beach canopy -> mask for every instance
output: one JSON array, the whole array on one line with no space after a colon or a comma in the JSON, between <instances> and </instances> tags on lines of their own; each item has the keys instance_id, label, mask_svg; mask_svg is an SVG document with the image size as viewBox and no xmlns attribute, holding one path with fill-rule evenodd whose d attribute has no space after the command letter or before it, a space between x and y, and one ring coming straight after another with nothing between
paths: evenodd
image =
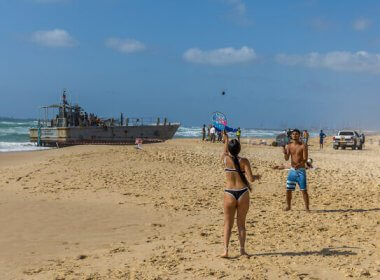
<instances>
[{"instance_id":1,"label":"beach canopy","mask_svg":"<svg viewBox=\"0 0 380 280\"><path fill-rule=\"evenodd\" d=\"M228 132L237 132L238 129L229 127L227 126L225 126L224 129L219 129L216 127L215 127L217 131L221 131L226 130Z\"/></svg>"}]
</instances>

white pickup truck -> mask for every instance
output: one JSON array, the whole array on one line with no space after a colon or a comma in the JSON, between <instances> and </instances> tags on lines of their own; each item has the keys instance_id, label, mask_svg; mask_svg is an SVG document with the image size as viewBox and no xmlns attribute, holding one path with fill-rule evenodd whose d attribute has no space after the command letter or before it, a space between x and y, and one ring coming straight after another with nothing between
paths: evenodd
<instances>
[{"instance_id":1,"label":"white pickup truck","mask_svg":"<svg viewBox=\"0 0 380 280\"><path fill-rule=\"evenodd\" d=\"M346 130L342 131L339 131L337 135L333 137L333 148L337 150L340 146L343 150L347 147L351 147L353 149L351 150L359 149L357 150L362 150L363 144L363 137L353 130Z\"/></svg>"}]
</instances>

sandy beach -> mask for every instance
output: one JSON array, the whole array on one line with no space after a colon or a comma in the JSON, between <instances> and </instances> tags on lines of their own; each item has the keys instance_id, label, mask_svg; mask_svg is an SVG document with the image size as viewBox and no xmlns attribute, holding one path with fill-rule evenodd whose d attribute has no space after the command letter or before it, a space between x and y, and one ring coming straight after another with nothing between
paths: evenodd
<instances>
[{"instance_id":1,"label":"sandy beach","mask_svg":"<svg viewBox=\"0 0 380 280\"><path fill-rule=\"evenodd\" d=\"M0 279L335 279L380 279L380 136L370 136L363 151L333 150L330 137L323 150L319 150L316 139L312 139L309 153L317 169L308 172L308 179L311 213L305 213L301 194L298 190L294 193L292 210L284 213L286 170L272 170L273 165L285 163L280 148L262 145L252 145L255 141L243 139L241 156L247 157L253 165L253 172L263 175L261 181L254 183L247 221L247 250L251 258L239 257L239 245L235 227L232 234L230 260L217 257L223 251L223 193L225 177L220 160L222 144L203 143L196 139L177 139L158 144L144 145L141 151L132 146L77 146L44 151L0 154Z\"/></svg>"}]
</instances>

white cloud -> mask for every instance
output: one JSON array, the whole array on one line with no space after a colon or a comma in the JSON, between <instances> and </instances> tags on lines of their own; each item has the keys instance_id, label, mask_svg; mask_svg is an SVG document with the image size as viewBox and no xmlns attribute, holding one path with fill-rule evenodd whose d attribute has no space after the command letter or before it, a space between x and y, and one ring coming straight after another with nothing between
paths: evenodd
<instances>
[{"instance_id":1,"label":"white cloud","mask_svg":"<svg viewBox=\"0 0 380 280\"><path fill-rule=\"evenodd\" d=\"M238 23L245 25L250 23L250 21L247 16L247 9L245 4L243 0L223 0L232 7L232 10L230 16L232 19Z\"/></svg>"},{"instance_id":2,"label":"white cloud","mask_svg":"<svg viewBox=\"0 0 380 280\"><path fill-rule=\"evenodd\" d=\"M207 64L216 65L223 65L241 63L252 61L256 58L256 54L254 50L245 46L244 46L239 49L231 48L232 47L205 51L201 50L197 48L192 48L186 51L183 56L186 61L193 63Z\"/></svg>"},{"instance_id":3,"label":"white cloud","mask_svg":"<svg viewBox=\"0 0 380 280\"><path fill-rule=\"evenodd\" d=\"M358 31L362 31L367 29L370 25L371 24L370 20L363 18L359 18L361 19L357 19L354 21L352 27L353 25L354 30Z\"/></svg>"},{"instance_id":4,"label":"white cloud","mask_svg":"<svg viewBox=\"0 0 380 280\"><path fill-rule=\"evenodd\" d=\"M310 23L312 28L318 31L323 31L331 29L333 26L334 28L334 23L325 17L316 17L312 19Z\"/></svg>"},{"instance_id":5,"label":"white cloud","mask_svg":"<svg viewBox=\"0 0 380 280\"><path fill-rule=\"evenodd\" d=\"M64 30L60 29L53 29L55 30L51 30L37 31L32 34L31 40L36 43L47 47L70 47L74 46L74 40L68 32Z\"/></svg>"},{"instance_id":6,"label":"white cloud","mask_svg":"<svg viewBox=\"0 0 380 280\"><path fill-rule=\"evenodd\" d=\"M132 53L142 51L146 49L146 45L141 42L134 39L128 39L112 38L108 38L105 43L107 47L112 48L120 52L125 53Z\"/></svg>"},{"instance_id":7,"label":"white cloud","mask_svg":"<svg viewBox=\"0 0 380 280\"><path fill-rule=\"evenodd\" d=\"M239 15L246 15L246 8L245 3L241 0L227 0L233 7L235 13Z\"/></svg>"},{"instance_id":8,"label":"white cloud","mask_svg":"<svg viewBox=\"0 0 380 280\"><path fill-rule=\"evenodd\" d=\"M336 51L334 52L330 52L325 54L321 54L316 52L310 53L306 55L294 55L280 54L276 56L276 60L278 63L290 65L298 65L305 66L311 68L323 68L341 72L366 72L371 73L380 74L380 54L372 54L364 51L360 51L353 53L345 51Z\"/></svg>"}]
</instances>

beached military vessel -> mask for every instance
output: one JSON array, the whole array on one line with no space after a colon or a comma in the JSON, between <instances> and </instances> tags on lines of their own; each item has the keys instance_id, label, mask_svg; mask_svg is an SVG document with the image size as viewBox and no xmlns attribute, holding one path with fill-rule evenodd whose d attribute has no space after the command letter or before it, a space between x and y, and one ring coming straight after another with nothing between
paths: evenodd
<instances>
[{"instance_id":1,"label":"beached military vessel","mask_svg":"<svg viewBox=\"0 0 380 280\"><path fill-rule=\"evenodd\" d=\"M30 129L30 141L36 143L41 146L62 146L86 144L134 144L137 142L143 143L160 142L173 138L181 123L170 123L165 117L162 122L159 118L125 118L120 113L120 119L109 118L111 119L98 118L95 114L88 114L83 108L78 105L72 105L68 103L66 96L66 91L63 91L61 103L42 107L41 108L43 115L38 121L38 127Z\"/></svg>"}]
</instances>

